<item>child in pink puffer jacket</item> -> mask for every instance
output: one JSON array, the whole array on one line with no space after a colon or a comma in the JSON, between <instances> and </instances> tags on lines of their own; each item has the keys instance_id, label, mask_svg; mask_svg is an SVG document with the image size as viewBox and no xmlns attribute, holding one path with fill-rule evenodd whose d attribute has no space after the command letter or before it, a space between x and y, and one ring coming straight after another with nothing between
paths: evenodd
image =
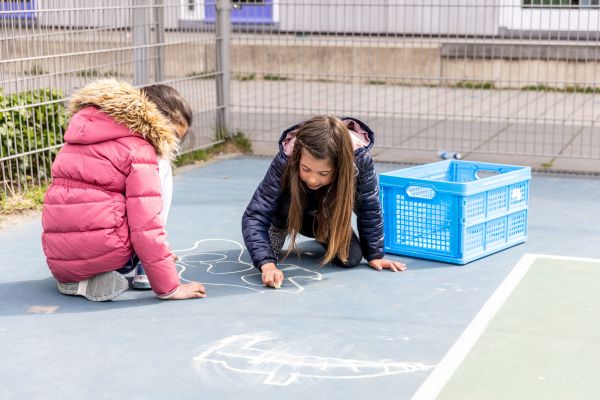
<instances>
[{"instance_id":1,"label":"child in pink puffer jacket","mask_svg":"<svg viewBox=\"0 0 600 400\"><path fill-rule=\"evenodd\" d=\"M42 243L48 266L58 282L58 289L62 294L83 296L92 301L104 301L112 299L128 289L128 281L123 275L134 268L138 258L143 263L151 285L157 296L163 299L183 299L205 297L205 289L199 282L181 284L175 265L174 256L169 248L161 214L164 214L158 163L160 159L173 160L180 142L192 121L191 108L176 90L167 85L154 85L139 89L115 80L101 80L92 83L75 93L69 102L69 110L72 116L65 135L65 144L58 154L52 166L53 181L45 196L42 217L43 232Z\"/></svg>"}]
</instances>

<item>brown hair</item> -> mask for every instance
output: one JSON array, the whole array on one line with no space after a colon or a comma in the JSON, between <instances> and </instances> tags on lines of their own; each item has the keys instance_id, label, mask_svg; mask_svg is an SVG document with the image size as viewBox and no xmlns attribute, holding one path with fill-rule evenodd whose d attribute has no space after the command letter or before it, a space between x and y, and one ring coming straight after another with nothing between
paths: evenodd
<instances>
[{"instance_id":1,"label":"brown hair","mask_svg":"<svg viewBox=\"0 0 600 400\"><path fill-rule=\"evenodd\" d=\"M342 262L347 262L351 237L351 220L354 203L355 189L355 169L352 143L348 129L341 120L334 116L316 116L305 122L296 133L296 139L293 151L289 158L282 180L284 190L289 190L291 202L288 214L287 232L291 237L291 245L288 249L286 258L295 247L295 239L302 226L304 208L306 201L306 188L299 179L300 160L303 149L318 159L329 160L333 168L333 174L332 181L325 197L320 204L316 217L317 230L314 237L320 242L327 243L327 250L322 260L322 264L330 262L337 256Z\"/></svg>"},{"instance_id":2,"label":"brown hair","mask_svg":"<svg viewBox=\"0 0 600 400\"><path fill-rule=\"evenodd\" d=\"M185 124L189 127L192 123L193 117L192 109L188 103L176 89L170 86L162 84L156 84L154 85L146 86L140 89L141 93L149 100L156 105L160 112L174 124Z\"/></svg>"}]
</instances>

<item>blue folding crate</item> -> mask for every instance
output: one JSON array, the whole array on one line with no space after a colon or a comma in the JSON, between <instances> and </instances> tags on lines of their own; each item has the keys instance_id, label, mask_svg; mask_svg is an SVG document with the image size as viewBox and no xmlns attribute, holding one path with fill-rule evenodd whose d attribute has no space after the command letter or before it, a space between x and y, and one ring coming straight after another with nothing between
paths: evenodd
<instances>
[{"instance_id":1,"label":"blue folding crate","mask_svg":"<svg viewBox=\"0 0 600 400\"><path fill-rule=\"evenodd\" d=\"M464 264L523 242L527 240L528 200L531 171L530 167L455 160L449 160L380 174L380 199L382 204L385 236L385 252L458 264Z\"/></svg>"}]
</instances>

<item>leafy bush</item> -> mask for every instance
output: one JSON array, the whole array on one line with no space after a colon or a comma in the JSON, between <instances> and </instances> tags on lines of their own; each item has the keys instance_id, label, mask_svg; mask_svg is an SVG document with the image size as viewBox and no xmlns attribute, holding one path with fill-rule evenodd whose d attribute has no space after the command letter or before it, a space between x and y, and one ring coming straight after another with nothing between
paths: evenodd
<instances>
[{"instance_id":1,"label":"leafy bush","mask_svg":"<svg viewBox=\"0 0 600 400\"><path fill-rule=\"evenodd\" d=\"M17 157L1 161L0 165L2 185L0 192L2 196L20 186L27 186L33 182L46 181L50 176L50 167L58 148L50 149L29 155L19 155L62 143L63 134L66 128L66 117L62 91L54 89L40 89L14 94L4 95L0 88L0 158L15 156Z\"/></svg>"}]
</instances>

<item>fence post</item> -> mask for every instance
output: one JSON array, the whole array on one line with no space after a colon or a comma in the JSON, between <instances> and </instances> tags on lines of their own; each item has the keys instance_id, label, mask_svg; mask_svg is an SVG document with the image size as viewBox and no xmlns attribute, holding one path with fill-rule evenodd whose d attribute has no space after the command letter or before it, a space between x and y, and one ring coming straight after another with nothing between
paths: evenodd
<instances>
[{"instance_id":1,"label":"fence post","mask_svg":"<svg viewBox=\"0 0 600 400\"><path fill-rule=\"evenodd\" d=\"M164 0L155 0L154 12L155 28L156 59L155 62L155 82L162 82L165 78L164 74L165 52L164 43L165 45L165 28L164 23L165 9Z\"/></svg>"},{"instance_id":2,"label":"fence post","mask_svg":"<svg viewBox=\"0 0 600 400\"><path fill-rule=\"evenodd\" d=\"M228 133L227 124L229 120L230 90L231 60L230 62L230 42L231 22L230 18L232 6L231 0L217 0L216 7L217 16L216 21L216 78L217 116L216 125L218 138L221 139Z\"/></svg>"},{"instance_id":3,"label":"fence post","mask_svg":"<svg viewBox=\"0 0 600 400\"><path fill-rule=\"evenodd\" d=\"M132 20L130 22L132 27L133 53L133 82L134 86L142 86L149 83L148 54L149 50L147 46L150 41L150 24L148 0L133 0Z\"/></svg>"}]
</instances>

